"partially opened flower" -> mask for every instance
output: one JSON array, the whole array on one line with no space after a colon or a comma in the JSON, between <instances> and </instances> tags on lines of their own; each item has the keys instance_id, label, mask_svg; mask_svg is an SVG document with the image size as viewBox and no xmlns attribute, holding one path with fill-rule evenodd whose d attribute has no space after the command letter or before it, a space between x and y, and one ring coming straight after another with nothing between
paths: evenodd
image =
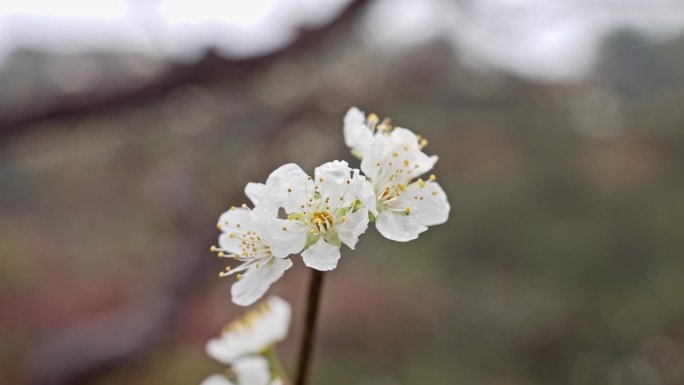
<instances>
[{"instance_id":1,"label":"partially opened flower","mask_svg":"<svg viewBox=\"0 0 684 385\"><path fill-rule=\"evenodd\" d=\"M268 246L268 237L263 229L264 217L243 205L242 207L232 207L221 215L217 226L222 232L219 238L219 246L211 248L221 257L232 258L239 264L233 268L229 266L219 275L225 277L235 274L238 280L230 287L233 303L244 306L250 305L263 296L273 282L280 278L286 270L292 266L292 262L286 258L288 254L275 252Z\"/></svg>"},{"instance_id":2,"label":"partially opened flower","mask_svg":"<svg viewBox=\"0 0 684 385\"><path fill-rule=\"evenodd\" d=\"M226 375L215 374L204 380L201 385L281 385L285 375L278 362L275 350L275 345L286 337L289 328L291 315L291 307L287 302L278 297L272 296L265 302L239 319L225 326L220 337L210 340L206 346L206 353L223 364L229 365Z\"/></svg>"},{"instance_id":3,"label":"partially opened flower","mask_svg":"<svg viewBox=\"0 0 684 385\"><path fill-rule=\"evenodd\" d=\"M291 307L287 302L277 296L272 296L241 318L225 326L219 338L211 339L206 346L206 353L223 364L232 364L242 358L249 356L263 354L285 338L289 329L291 314Z\"/></svg>"},{"instance_id":4,"label":"partially opened flower","mask_svg":"<svg viewBox=\"0 0 684 385\"><path fill-rule=\"evenodd\" d=\"M334 269L340 257L339 249L342 243L353 249L358 241L358 237L367 230L369 210L375 213L375 198L372 187L357 169L351 170L345 161L332 161L316 168L312 179L296 164L288 164L280 167L269 176L265 184L252 183L247 186L246 192L265 217L273 215L282 208L287 218L265 221L271 250L281 253L296 253L302 251L303 262L309 267L323 271Z\"/></svg>"},{"instance_id":5,"label":"partially opened flower","mask_svg":"<svg viewBox=\"0 0 684 385\"><path fill-rule=\"evenodd\" d=\"M361 111L354 107L345 116L344 128L345 140L355 153L362 157L361 169L372 185L376 199L376 227L380 233L388 239L405 242L415 239L430 226L444 223L448 218L450 206L443 190L431 175L428 180L415 179L432 169L437 160L437 156L428 156L421 150L427 143L426 139L418 137L408 129L392 126L388 118L379 125L377 116L372 114L366 119Z\"/></svg>"}]
</instances>

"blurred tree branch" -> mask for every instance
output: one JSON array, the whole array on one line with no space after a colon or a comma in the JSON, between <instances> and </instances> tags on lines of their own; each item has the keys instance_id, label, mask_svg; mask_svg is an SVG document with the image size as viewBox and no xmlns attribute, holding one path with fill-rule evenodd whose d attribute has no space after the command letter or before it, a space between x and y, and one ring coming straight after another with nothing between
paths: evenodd
<instances>
[{"instance_id":1,"label":"blurred tree branch","mask_svg":"<svg viewBox=\"0 0 684 385\"><path fill-rule=\"evenodd\" d=\"M324 26L316 29L302 29L294 42L275 51L261 56L244 59L227 59L220 56L210 49L203 59L189 66L177 65L160 77L135 89L119 93L97 92L76 96L63 98L60 103L47 108L35 110L19 117L4 120L0 115L0 143L9 137L28 130L37 123L54 119L82 117L109 111L127 105L135 105L155 100L182 85L195 82L209 82L216 79L228 79L236 83L247 81L262 69L284 58L320 48L329 37L338 35L347 29L349 24L353 22L371 0L353 0L336 18Z\"/></svg>"},{"instance_id":2,"label":"blurred tree branch","mask_svg":"<svg viewBox=\"0 0 684 385\"><path fill-rule=\"evenodd\" d=\"M196 203L198 193L193 187L200 172L188 173L190 180L176 181L176 191L168 205L177 214L176 227L178 243L173 248L178 251L168 257L171 270L164 285L147 299L73 325L44 339L35 346L27 363L30 383L57 385L87 383L121 364L128 362L145 353L164 337L192 293L203 281L197 278L208 273L213 266L204 252L215 237L212 223L198 223L203 217L197 214ZM175 88L191 82L210 82L216 79L228 79L234 84L247 81L261 69L284 57L301 54L321 47L330 36L346 31L349 24L355 20L369 0L356 0L327 26L317 30L303 31L297 41L285 48L261 57L243 60L227 60L210 53L201 61L190 67L179 67L168 75L133 92L88 100L67 101L51 109L8 124L0 124L0 141L30 129L33 124L54 119L80 118L111 111L122 106L155 101ZM287 124L309 113L316 100L307 100L289 104L259 129L258 137L267 148L276 144L278 138L273 134Z\"/></svg>"}]
</instances>

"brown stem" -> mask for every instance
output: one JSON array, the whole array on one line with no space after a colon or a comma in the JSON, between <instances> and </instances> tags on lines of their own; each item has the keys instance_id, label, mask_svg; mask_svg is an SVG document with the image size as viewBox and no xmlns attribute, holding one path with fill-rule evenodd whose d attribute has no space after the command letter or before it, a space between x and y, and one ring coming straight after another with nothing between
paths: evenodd
<instances>
[{"instance_id":1,"label":"brown stem","mask_svg":"<svg viewBox=\"0 0 684 385\"><path fill-rule=\"evenodd\" d=\"M318 316L318 309L322 290L322 286L324 274L322 271L311 269L312 272L309 286L308 297L306 307L306 315L304 329L300 347L297 371L294 385L306 385L307 383L309 369L315 336L316 325Z\"/></svg>"}]
</instances>

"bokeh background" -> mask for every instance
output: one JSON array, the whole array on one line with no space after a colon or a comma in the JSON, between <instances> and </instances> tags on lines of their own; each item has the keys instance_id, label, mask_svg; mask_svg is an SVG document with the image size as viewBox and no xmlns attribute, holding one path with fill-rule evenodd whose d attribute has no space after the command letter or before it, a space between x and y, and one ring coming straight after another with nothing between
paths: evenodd
<instances>
[{"instance_id":1,"label":"bokeh background","mask_svg":"<svg viewBox=\"0 0 684 385\"><path fill-rule=\"evenodd\" d=\"M204 342L244 310L230 303L229 280L216 277L225 264L208 251L217 236L215 221L223 210L246 200L241 190L248 181L262 181L278 165L294 161L308 171L331 158L357 164L343 144L341 119L350 105L388 117L430 139L426 153L440 155L435 171L452 204L451 219L408 244L392 243L370 230L353 252L345 249L339 268L327 275L312 384L341 385L562 385L684 385L684 3L676 1L409 0L325 1L65 1L0 3L0 384L195 384L222 367L204 354ZM296 310L290 337L279 349L288 369L293 369L308 275L300 261L270 290L292 302Z\"/></svg>"}]
</instances>

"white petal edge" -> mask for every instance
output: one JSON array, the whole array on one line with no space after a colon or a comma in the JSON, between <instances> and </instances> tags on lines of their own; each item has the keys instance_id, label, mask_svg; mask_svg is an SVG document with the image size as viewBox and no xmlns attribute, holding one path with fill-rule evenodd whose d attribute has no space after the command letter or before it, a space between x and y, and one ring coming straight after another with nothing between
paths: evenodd
<instances>
[{"instance_id":1,"label":"white petal edge","mask_svg":"<svg viewBox=\"0 0 684 385\"><path fill-rule=\"evenodd\" d=\"M366 118L364 112L355 107L351 107L347 112L343 120L343 131L345 144L362 157L371 140L372 142L373 134L366 124Z\"/></svg>"},{"instance_id":2,"label":"white petal edge","mask_svg":"<svg viewBox=\"0 0 684 385\"><path fill-rule=\"evenodd\" d=\"M262 237L262 242L270 247L271 253L278 258L284 258L291 254L296 254L302 251L306 242L308 231L308 227L302 224L292 220L273 218L269 218L259 217L263 230Z\"/></svg>"},{"instance_id":3,"label":"white petal edge","mask_svg":"<svg viewBox=\"0 0 684 385\"><path fill-rule=\"evenodd\" d=\"M378 217L375 223L378 231L386 238L394 241L403 242L407 242L418 238L419 234L427 230L427 227L418 223L409 215L387 211L383 211Z\"/></svg>"},{"instance_id":4,"label":"white petal edge","mask_svg":"<svg viewBox=\"0 0 684 385\"><path fill-rule=\"evenodd\" d=\"M234 385L232 382L227 379L224 375L218 374L213 374L208 377L202 381L200 385Z\"/></svg>"},{"instance_id":5,"label":"white petal edge","mask_svg":"<svg viewBox=\"0 0 684 385\"><path fill-rule=\"evenodd\" d=\"M283 276L285 271L292 266L292 262L288 259L273 258L258 268L251 266L241 278L231 286L231 294L233 303L242 306L248 306L252 304L263 296L271 285L273 283Z\"/></svg>"},{"instance_id":6,"label":"white petal edge","mask_svg":"<svg viewBox=\"0 0 684 385\"><path fill-rule=\"evenodd\" d=\"M367 209L360 209L355 212L346 215L346 221L337 227L337 233L341 241L346 244L349 248L354 249L360 235L364 233L367 230L369 221Z\"/></svg>"},{"instance_id":7,"label":"white petal edge","mask_svg":"<svg viewBox=\"0 0 684 385\"><path fill-rule=\"evenodd\" d=\"M335 269L340 258L340 251L338 247L328 244L324 239L324 237L320 237L319 241L307 249L301 254L305 265L311 268L322 271L327 271Z\"/></svg>"},{"instance_id":8,"label":"white petal edge","mask_svg":"<svg viewBox=\"0 0 684 385\"><path fill-rule=\"evenodd\" d=\"M269 385L271 378L268 361L263 356L248 356L238 360L231 366L236 375L239 385Z\"/></svg>"},{"instance_id":9,"label":"white petal edge","mask_svg":"<svg viewBox=\"0 0 684 385\"><path fill-rule=\"evenodd\" d=\"M269 204L278 207L282 207L289 213L299 211L300 205L306 204L308 197L308 191L313 191L313 183L305 172L297 165L293 163L289 163L279 167L271 173L267 179L265 186L266 186Z\"/></svg>"},{"instance_id":10,"label":"white petal edge","mask_svg":"<svg viewBox=\"0 0 684 385\"><path fill-rule=\"evenodd\" d=\"M366 177L360 174L360 170L354 168L353 172L352 183L353 183L354 191L356 195L361 202L369 211L375 215L378 215L376 204L376 197L373 186L366 178Z\"/></svg>"},{"instance_id":11,"label":"white petal edge","mask_svg":"<svg viewBox=\"0 0 684 385\"><path fill-rule=\"evenodd\" d=\"M414 221L426 226L430 226L442 224L447 221L450 211L450 206L445 192L437 182L431 181L426 181L421 188L419 183L411 183L402 195L402 199L396 204L400 206L404 204L411 209L410 217L411 215ZM422 197L418 201L412 198L416 196Z\"/></svg>"}]
</instances>

